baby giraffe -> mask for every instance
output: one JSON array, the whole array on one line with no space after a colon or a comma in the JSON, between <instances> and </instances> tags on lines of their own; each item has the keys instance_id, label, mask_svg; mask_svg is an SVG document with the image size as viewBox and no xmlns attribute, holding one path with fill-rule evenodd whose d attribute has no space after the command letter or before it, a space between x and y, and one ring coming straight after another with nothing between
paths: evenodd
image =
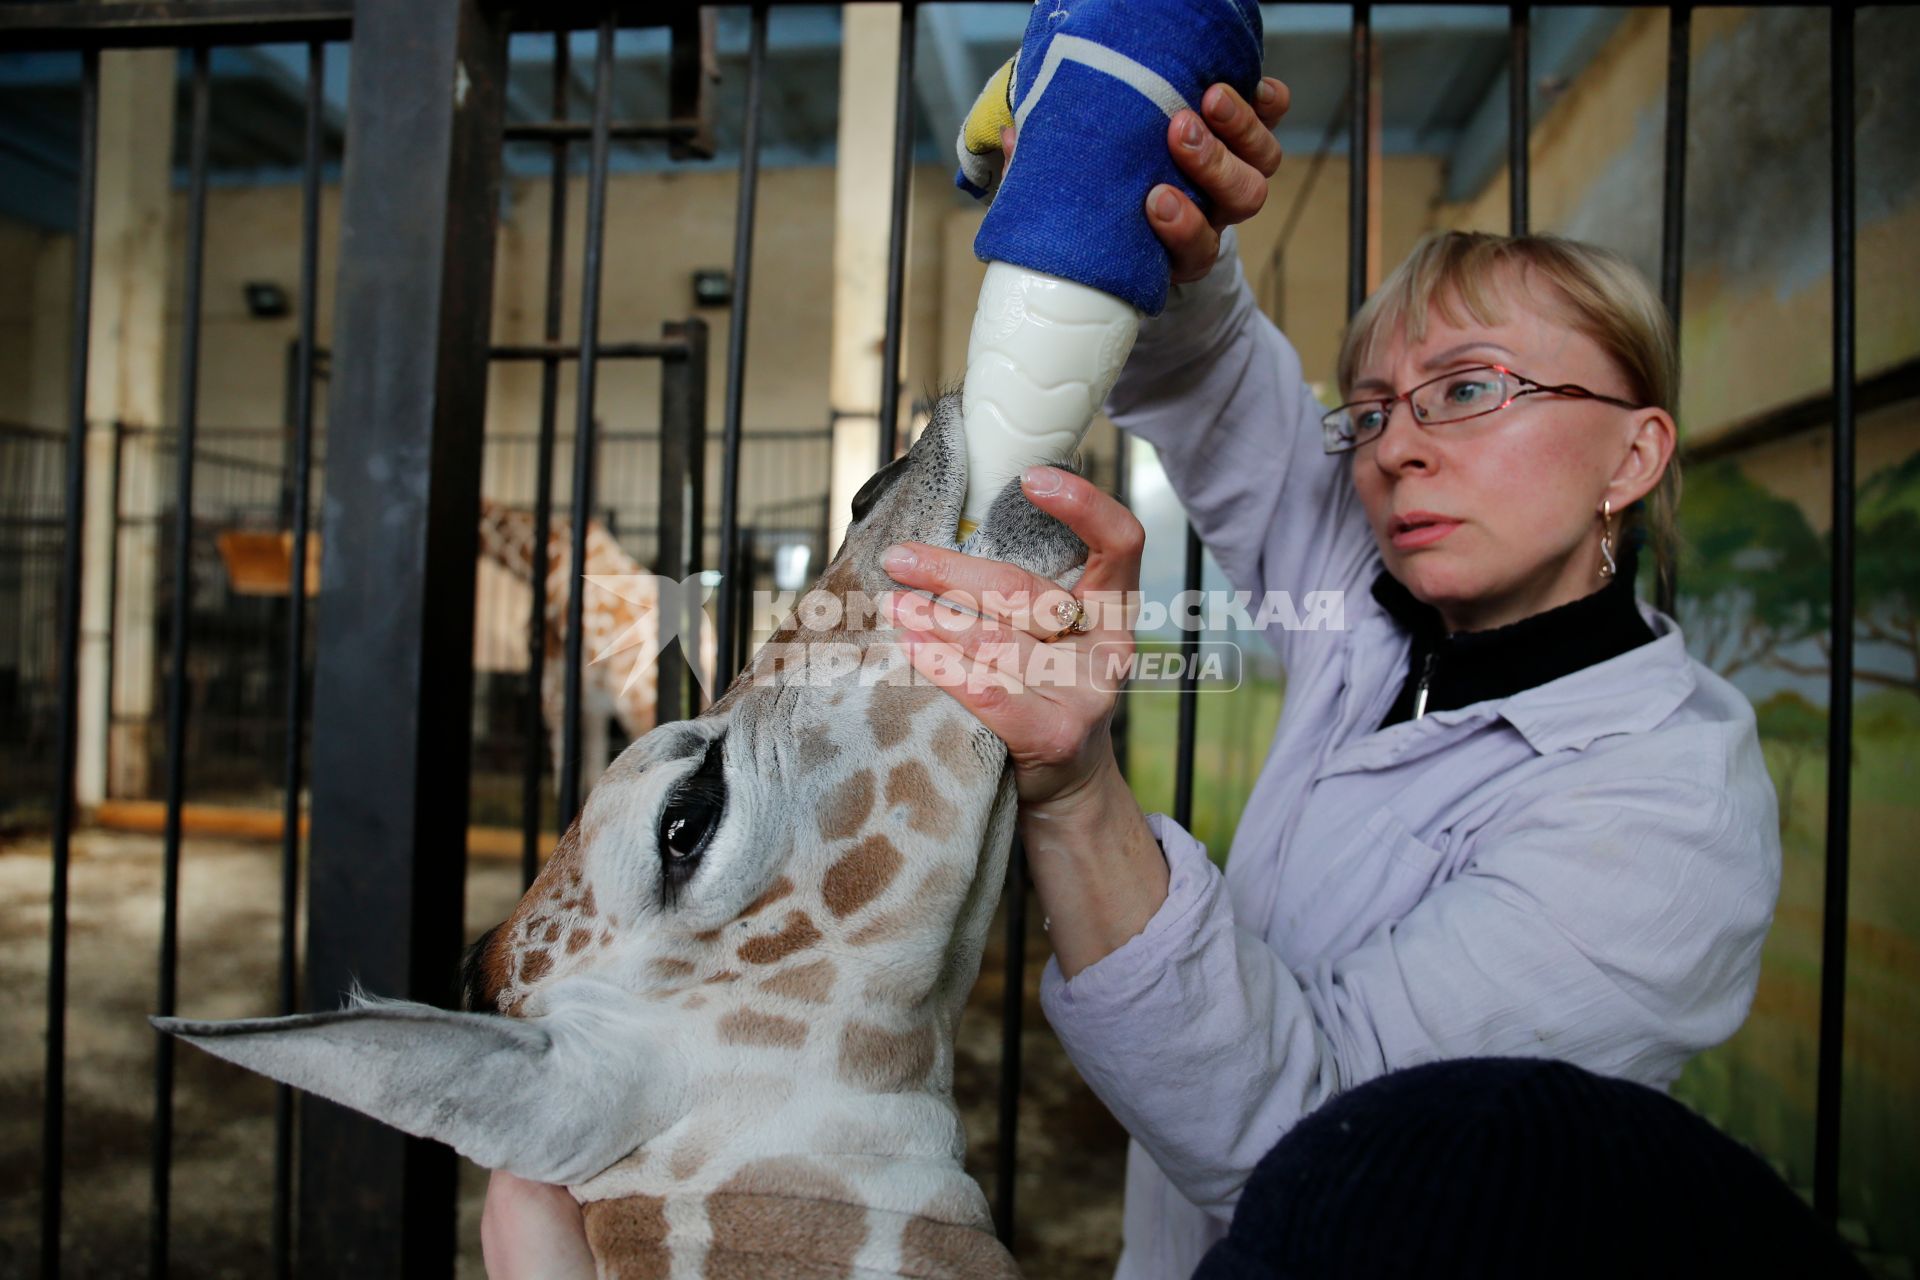
<instances>
[{"instance_id":1,"label":"baby giraffe","mask_svg":"<svg viewBox=\"0 0 1920 1280\"><path fill-rule=\"evenodd\" d=\"M860 491L845 544L812 593L721 699L698 719L661 726L629 746L608 769L515 913L475 944L466 965L466 1013L360 996L344 1011L222 1023L154 1020L212 1053L454 1147L482 1165L568 1186L579 1201L600 1277L1016 1277L1017 1268L992 1233L984 1194L963 1169L964 1130L951 1095L954 1035L1003 881L1016 812L1006 748L954 700L917 679L872 606L893 585L878 562L884 547L906 539L952 548L967 482L958 397L946 397L911 452L882 470ZM1030 505L1012 483L963 547L1071 586L1086 551L1075 535Z\"/></svg>"}]
</instances>

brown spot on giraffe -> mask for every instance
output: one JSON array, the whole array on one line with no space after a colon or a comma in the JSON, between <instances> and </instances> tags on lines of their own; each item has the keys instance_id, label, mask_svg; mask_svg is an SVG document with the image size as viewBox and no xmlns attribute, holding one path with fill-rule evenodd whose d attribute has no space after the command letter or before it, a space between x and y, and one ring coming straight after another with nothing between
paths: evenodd
<instances>
[{"instance_id":1,"label":"brown spot on giraffe","mask_svg":"<svg viewBox=\"0 0 1920 1280\"><path fill-rule=\"evenodd\" d=\"M967 778L978 774L982 766L982 761L974 749L972 732L957 725L931 735L930 744L935 757L947 771L958 777Z\"/></svg>"},{"instance_id":2,"label":"brown spot on giraffe","mask_svg":"<svg viewBox=\"0 0 1920 1280\"><path fill-rule=\"evenodd\" d=\"M692 962L675 957L657 957L649 963L649 969L655 976L667 979L678 979L692 976L697 968Z\"/></svg>"},{"instance_id":3,"label":"brown spot on giraffe","mask_svg":"<svg viewBox=\"0 0 1920 1280\"><path fill-rule=\"evenodd\" d=\"M936 1045L934 1029L930 1023L922 1022L906 1031L894 1032L869 1024L856 1023L847 1027L842 1035L838 1067L839 1078L845 1083L874 1092L900 1092L921 1084L933 1064Z\"/></svg>"},{"instance_id":4,"label":"brown spot on giraffe","mask_svg":"<svg viewBox=\"0 0 1920 1280\"><path fill-rule=\"evenodd\" d=\"M533 885L505 921L486 936L477 963L478 981L473 1008L495 1008L514 976L516 943L529 943L548 917L538 907L545 894L565 881L570 873L577 877L582 854L577 820L566 829ZM545 967L533 968L529 957L520 962L522 982L534 982ZM519 1006L518 1000L507 1011L511 1016Z\"/></svg>"},{"instance_id":5,"label":"brown spot on giraffe","mask_svg":"<svg viewBox=\"0 0 1920 1280\"><path fill-rule=\"evenodd\" d=\"M795 911L789 917L779 933L749 939L738 948L737 954L741 960L751 964L771 964L815 945L822 936L806 912Z\"/></svg>"},{"instance_id":6,"label":"brown spot on giraffe","mask_svg":"<svg viewBox=\"0 0 1920 1280\"><path fill-rule=\"evenodd\" d=\"M875 777L872 770L863 768L842 781L826 796L816 816L820 835L823 840L835 841L856 835L865 823L872 810L875 798Z\"/></svg>"},{"instance_id":7,"label":"brown spot on giraffe","mask_svg":"<svg viewBox=\"0 0 1920 1280\"><path fill-rule=\"evenodd\" d=\"M585 948L592 939L592 932L588 929L575 929L570 932L566 945L567 954L575 954Z\"/></svg>"},{"instance_id":8,"label":"brown spot on giraffe","mask_svg":"<svg viewBox=\"0 0 1920 1280\"><path fill-rule=\"evenodd\" d=\"M793 880L782 874L775 881L741 912L738 918L743 919L753 916L768 906L790 895L794 890Z\"/></svg>"},{"instance_id":9,"label":"brown spot on giraffe","mask_svg":"<svg viewBox=\"0 0 1920 1280\"><path fill-rule=\"evenodd\" d=\"M548 924L543 937L543 941L548 944L553 944L558 940L561 930L561 923L557 920L551 920Z\"/></svg>"},{"instance_id":10,"label":"brown spot on giraffe","mask_svg":"<svg viewBox=\"0 0 1920 1280\"><path fill-rule=\"evenodd\" d=\"M696 992L689 995L682 1003L681 1008L688 1010L696 1010L706 1005L706 998L704 994Z\"/></svg>"},{"instance_id":11,"label":"brown spot on giraffe","mask_svg":"<svg viewBox=\"0 0 1920 1280\"><path fill-rule=\"evenodd\" d=\"M761 984L762 991L807 1003L825 1003L836 979L836 968L831 960L823 958L809 963L777 972Z\"/></svg>"},{"instance_id":12,"label":"brown spot on giraffe","mask_svg":"<svg viewBox=\"0 0 1920 1280\"><path fill-rule=\"evenodd\" d=\"M925 1216L916 1216L908 1222L902 1232L900 1261L903 1276L963 1276L971 1280L1020 1280L1020 1271L1004 1246L990 1231L935 1220Z\"/></svg>"},{"instance_id":13,"label":"brown spot on giraffe","mask_svg":"<svg viewBox=\"0 0 1920 1280\"><path fill-rule=\"evenodd\" d=\"M892 748L905 740L910 731L912 718L919 710L945 695L936 686L922 685L876 686L867 709L868 720L878 746L884 749Z\"/></svg>"},{"instance_id":14,"label":"brown spot on giraffe","mask_svg":"<svg viewBox=\"0 0 1920 1280\"><path fill-rule=\"evenodd\" d=\"M885 791L885 799L889 805L904 805L908 811L908 824L915 832L932 836L952 829L956 808L937 788L927 767L918 760L908 760L897 765L889 773Z\"/></svg>"},{"instance_id":15,"label":"brown spot on giraffe","mask_svg":"<svg viewBox=\"0 0 1920 1280\"><path fill-rule=\"evenodd\" d=\"M716 1026L722 1044L770 1048L797 1049L804 1046L807 1033L806 1024L792 1018L740 1008L723 1015Z\"/></svg>"},{"instance_id":16,"label":"brown spot on giraffe","mask_svg":"<svg viewBox=\"0 0 1920 1280\"><path fill-rule=\"evenodd\" d=\"M819 1163L794 1156L751 1162L720 1186L706 1204L712 1237L703 1274L710 1280L762 1280L776 1271L815 1280L852 1275L853 1261L868 1236L867 1212L846 1182Z\"/></svg>"},{"instance_id":17,"label":"brown spot on giraffe","mask_svg":"<svg viewBox=\"0 0 1920 1280\"><path fill-rule=\"evenodd\" d=\"M904 935L915 922L912 912L897 911L878 916L847 937L849 944L855 946L864 946L891 940Z\"/></svg>"},{"instance_id":18,"label":"brown spot on giraffe","mask_svg":"<svg viewBox=\"0 0 1920 1280\"><path fill-rule=\"evenodd\" d=\"M671 1273L671 1255L666 1243L668 1231L664 1197L633 1196L587 1203L582 1210L589 1246L597 1259L616 1260L617 1270L601 1273L625 1280L669 1280Z\"/></svg>"},{"instance_id":19,"label":"brown spot on giraffe","mask_svg":"<svg viewBox=\"0 0 1920 1280\"><path fill-rule=\"evenodd\" d=\"M709 944L718 940L724 932L724 927L697 932L693 935L694 939L699 942Z\"/></svg>"},{"instance_id":20,"label":"brown spot on giraffe","mask_svg":"<svg viewBox=\"0 0 1920 1280\"><path fill-rule=\"evenodd\" d=\"M545 947L524 953L521 958L519 978L523 984L530 985L537 983L550 969L552 962L550 953Z\"/></svg>"},{"instance_id":21,"label":"brown spot on giraffe","mask_svg":"<svg viewBox=\"0 0 1920 1280\"><path fill-rule=\"evenodd\" d=\"M828 908L837 918L845 918L867 905L890 885L905 862L896 846L884 836L875 835L861 841L829 867L823 879L822 894Z\"/></svg>"},{"instance_id":22,"label":"brown spot on giraffe","mask_svg":"<svg viewBox=\"0 0 1920 1280\"><path fill-rule=\"evenodd\" d=\"M670 1176L677 1181L685 1181L695 1176L711 1156L711 1147L703 1135L695 1134L679 1145L668 1159L667 1170Z\"/></svg>"},{"instance_id":23,"label":"brown spot on giraffe","mask_svg":"<svg viewBox=\"0 0 1920 1280\"><path fill-rule=\"evenodd\" d=\"M735 982L741 977L737 971L729 970L722 970L716 972L705 979L702 985L725 984Z\"/></svg>"},{"instance_id":24,"label":"brown spot on giraffe","mask_svg":"<svg viewBox=\"0 0 1920 1280\"><path fill-rule=\"evenodd\" d=\"M840 749L831 742L828 727L824 724L815 724L802 729L798 735L798 744L795 754L795 776L802 776L837 757Z\"/></svg>"}]
</instances>

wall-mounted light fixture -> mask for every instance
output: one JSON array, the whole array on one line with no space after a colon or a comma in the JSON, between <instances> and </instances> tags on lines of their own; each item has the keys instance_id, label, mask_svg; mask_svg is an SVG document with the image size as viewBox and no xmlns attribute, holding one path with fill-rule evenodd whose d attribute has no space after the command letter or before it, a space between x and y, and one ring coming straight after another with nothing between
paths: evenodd
<instances>
[{"instance_id":1,"label":"wall-mounted light fixture","mask_svg":"<svg viewBox=\"0 0 1920 1280\"><path fill-rule=\"evenodd\" d=\"M694 303L696 307L729 307L732 298L730 273L723 269L703 269L694 271L693 280Z\"/></svg>"},{"instance_id":2,"label":"wall-mounted light fixture","mask_svg":"<svg viewBox=\"0 0 1920 1280\"><path fill-rule=\"evenodd\" d=\"M254 318L266 319L284 317L290 313L290 305L286 290L277 283L265 281L249 281L243 286L248 312Z\"/></svg>"}]
</instances>

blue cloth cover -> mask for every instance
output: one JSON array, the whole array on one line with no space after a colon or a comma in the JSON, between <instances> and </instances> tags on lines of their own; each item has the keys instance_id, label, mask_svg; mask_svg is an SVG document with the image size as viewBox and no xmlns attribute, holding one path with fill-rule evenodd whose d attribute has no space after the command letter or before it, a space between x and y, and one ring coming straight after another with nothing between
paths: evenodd
<instances>
[{"instance_id":1,"label":"blue cloth cover","mask_svg":"<svg viewBox=\"0 0 1920 1280\"><path fill-rule=\"evenodd\" d=\"M1012 103L1018 126L1015 164L1009 164L973 246L979 259L1026 267L1092 286L1128 302L1149 316L1165 308L1171 265L1144 212L1146 194L1156 183L1170 183L1206 207L1204 200L1173 164L1167 144L1168 119L1184 105L1198 111L1202 94L1213 83L1225 81L1251 102L1262 73L1262 23L1257 5L1246 0L1037 0L1014 69ZM956 185L982 195L962 174Z\"/></svg>"}]
</instances>

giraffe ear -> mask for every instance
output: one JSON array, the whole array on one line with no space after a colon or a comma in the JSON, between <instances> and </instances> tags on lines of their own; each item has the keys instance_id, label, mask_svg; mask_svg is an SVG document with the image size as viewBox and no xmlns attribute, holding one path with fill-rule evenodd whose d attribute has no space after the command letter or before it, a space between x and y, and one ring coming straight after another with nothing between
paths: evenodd
<instances>
[{"instance_id":1,"label":"giraffe ear","mask_svg":"<svg viewBox=\"0 0 1920 1280\"><path fill-rule=\"evenodd\" d=\"M407 1133L447 1143L478 1164L546 1183L580 1184L671 1124L682 1105L684 1070L631 1013L610 999L565 1000L548 1016L528 1019L448 1011L421 1004L358 998L356 1006L335 1012L217 1022L155 1017L153 1025L225 1060L370 1115Z\"/></svg>"}]
</instances>

